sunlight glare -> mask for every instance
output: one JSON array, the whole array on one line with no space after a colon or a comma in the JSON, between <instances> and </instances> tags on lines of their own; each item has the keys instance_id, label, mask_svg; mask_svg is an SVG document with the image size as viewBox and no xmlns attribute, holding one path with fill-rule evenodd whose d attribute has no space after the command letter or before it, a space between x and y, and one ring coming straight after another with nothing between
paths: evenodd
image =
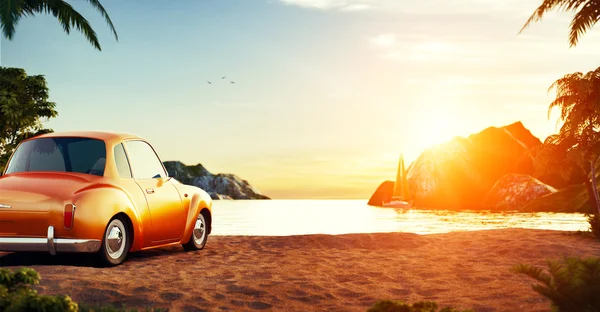
<instances>
[{"instance_id":1,"label":"sunlight glare","mask_svg":"<svg viewBox=\"0 0 600 312\"><path fill-rule=\"evenodd\" d=\"M438 144L446 142L450 140L457 135L459 127L455 114L445 109L423 112L417 120L421 120L416 132L419 144L425 148Z\"/></svg>"}]
</instances>

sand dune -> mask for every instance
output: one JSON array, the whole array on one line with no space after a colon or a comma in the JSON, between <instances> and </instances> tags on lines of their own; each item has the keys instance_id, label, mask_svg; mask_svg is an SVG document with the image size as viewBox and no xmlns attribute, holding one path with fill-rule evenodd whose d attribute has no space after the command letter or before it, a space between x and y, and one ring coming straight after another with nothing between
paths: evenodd
<instances>
[{"instance_id":1,"label":"sand dune","mask_svg":"<svg viewBox=\"0 0 600 312\"><path fill-rule=\"evenodd\" d=\"M318 235L279 237L211 236L205 250L197 252L185 252L179 247L136 253L123 265L113 268L94 268L86 257L10 254L0 255L0 266L13 268L30 265L41 273L42 281L38 288L44 294L68 294L78 302L125 304L131 307L155 306L178 311L365 311L378 299L397 299L412 302L420 300L434 300L441 304L483 311L549 311L549 302L531 289L531 279L509 272L511 265L521 262L545 267L545 258L553 259L563 255L580 256L600 256L600 242L580 235L554 231L515 229L496 230L430 235L423 236L405 233L342 235L338 236Z\"/></svg>"}]
</instances>

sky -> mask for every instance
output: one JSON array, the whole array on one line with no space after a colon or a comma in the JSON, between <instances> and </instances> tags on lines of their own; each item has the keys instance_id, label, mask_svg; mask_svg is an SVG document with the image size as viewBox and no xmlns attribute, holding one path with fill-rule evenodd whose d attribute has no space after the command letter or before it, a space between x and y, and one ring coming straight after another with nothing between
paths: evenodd
<instances>
[{"instance_id":1,"label":"sky","mask_svg":"<svg viewBox=\"0 0 600 312\"><path fill-rule=\"evenodd\" d=\"M556 116L549 118L547 109L554 93L547 91L552 82L568 73L589 71L599 67L600 31L590 30L573 49L567 41L571 15L556 12L517 34L541 0L412 0L102 0L120 36L117 42L101 16L82 0L68 1L88 19L99 36L102 51L95 50L76 30L67 36L52 16L41 15L20 20L13 40L0 39L0 66L24 68L30 75L45 74L50 90L50 100L56 102L59 116L44 124L55 131L92 130L127 132L148 138L163 160L178 160L190 165L201 163L212 173L233 173L248 181L268 197L287 198L367 199L383 180L394 180L400 152L409 164L426 148L459 136L466 136L492 126L501 126L520 121L541 140L556 130Z\"/></svg>"}]
</instances>

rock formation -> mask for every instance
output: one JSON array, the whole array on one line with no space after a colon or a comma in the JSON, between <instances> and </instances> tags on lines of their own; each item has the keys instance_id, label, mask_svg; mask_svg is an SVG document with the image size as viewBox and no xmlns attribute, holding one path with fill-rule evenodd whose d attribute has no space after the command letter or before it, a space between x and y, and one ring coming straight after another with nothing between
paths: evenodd
<instances>
[{"instance_id":1,"label":"rock formation","mask_svg":"<svg viewBox=\"0 0 600 312\"><path fill-rule=\"evenodd\" d=\"M466 138L462 137L457 137L446 143L434 146L424 151L408 168L408 179L410 191L416 207L442 209L484 209L483 203L486 195L495 183L506 174L513 173L531 175L533 171L532 149L542 144L540 140L534 136L525 128L520 121L503 127L490 127ZM382 189L383 185L378 190L376 198L372 198L375 205L379 205L376 201L387 196L391 196L391 189Z\"/></svg>"},{"instance_id":2,"label":"rock formation","mask_svg":"<svg viewBox=\"0 0 600 312\"><path fill-rule=\"evenodd\" d=\"M484 201L484 206L493 210L505 211L510 210L520 210L531 201L545 195L557 192L556 189L528 175L516 174L507 174L497 181L487 195Z\"/></svg>"},{"instance_id":3,"label":"rock formation","mask_svg":"<svg viewBox=\"0 0 600 312\"><path fill-rule=\"evenodd\" d=\"M182 183L196 186L201 188L210 194L211 198L216 199L271 199L263 195L246 181L233 174L213 174L200 164L192 166L188 166L178 161L167 161L163 163L170 173L175 172L174 178Z\"/></svg>"},{"instance_id":4,"label":"rock formation","mask_svg":"<svg viewBox=\"0 0 600 312\"><path fill-rule=\"evenodd\" d=\"M375 206L379 206L384 202L388 202L391 200L391 196L393 192L394 185L394 181L384 181L377 189L374 194L373 194L369 200L368 204L371 205Z\"/></svg>"}]
</instances>

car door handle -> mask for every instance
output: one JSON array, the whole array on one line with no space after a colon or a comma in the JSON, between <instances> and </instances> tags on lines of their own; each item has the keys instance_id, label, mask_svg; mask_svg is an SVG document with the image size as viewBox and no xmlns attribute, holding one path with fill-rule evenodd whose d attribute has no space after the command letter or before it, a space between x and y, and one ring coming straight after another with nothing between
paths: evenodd
<instances>
[{"instance_id":1,"label":"car door handle","mask_svg":"<svg viewBox=\"0 0 600 312\"><path fill-rule=\"evenodd\" d=\"M154 193L154 189L150 188L145 190L147 191L146 192L149 194L153 194Z\"/></svg>"}]
</instances>

